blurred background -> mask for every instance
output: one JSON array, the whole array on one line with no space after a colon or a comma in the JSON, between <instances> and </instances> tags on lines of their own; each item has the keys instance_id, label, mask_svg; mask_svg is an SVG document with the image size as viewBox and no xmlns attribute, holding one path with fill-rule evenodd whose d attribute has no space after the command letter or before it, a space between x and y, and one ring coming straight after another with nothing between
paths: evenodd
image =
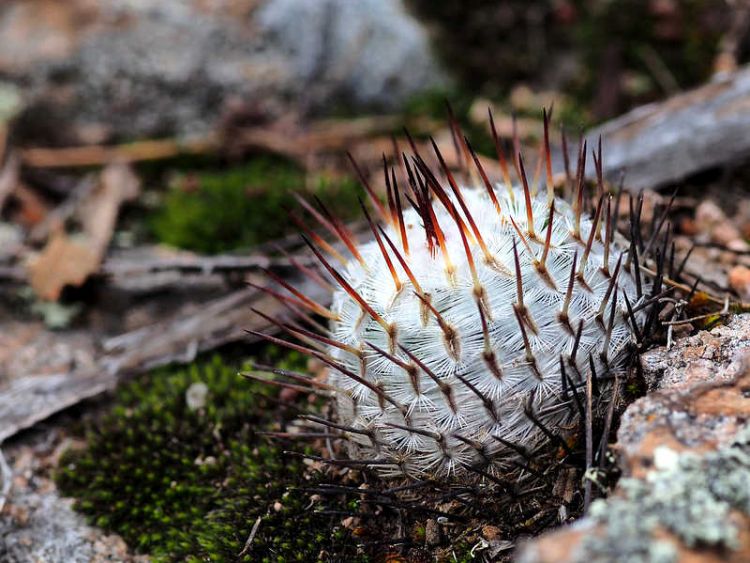
<instances>
[{"instance_id":1,"label":"blurred background","mask_svg":"<svg viewBox=\"0 0 750 563\"><path fill-rule=\"evenodd\" d=\"M291 192L300 189L327 198L338 213L356 208L356 181L345 152L354 154L366 176L380 167L383 154L391 155L406 126L417 139L448 140L447 102L480 153L492 154L486 109L493 109L501 138L511 137L513 114L523 143L535 146L541 134L541 107L554 107L554 125L567 127L571 138L635 107L668 98L714 79L732 77L745 59L750 7L741 0L558 0L538 1L316 0L72 1L8 0L0 6L0 145L3 156L0 208L4 222L0 265L6 266L6 277L30 281L32 300L57 301L65 289L78 286L98 272L109 250L160 244L200 253L217 253L247 248L290 232L285 210L294 202ZM605 151L606 161L630 168L630 178L641 187L661 185L727 161L719 157L655 175L614 148ZM52 274L48 262L34 263L54 243L52 254L71 251L65 271ZM96 188L106 177L117 186L108 190ZM726 134L702 142L730 144ZM677 133L688 138L695 134L689 127ZM70 235L78 236L72 251Z\"/></svg>"},{"instance_id":2,"label":"blurred background","mask_svg":"<svg viewBox=\"0 0 750 563\"><path fill-rule=\"evenodd\" d=\"M501 140L508 143L515 128L534 163L542 134L542 107L553 108L553 139L556 171L562 171L559 141L563 127L573 149L583 133L592 141L603 134L605 175L613 181L627 168L626 188L650 188L643 207L646 223L678 186L672 219L679 253L699 242L693 257L710 287L750 300L750 202L747 197L750 112L750 72L743 65L748 59L750 2L745 0L69 0L5 0L0 3L0 339L0 443L52 415L112 388L121 380L167 364L187 364L216 348L234 361L249 355L306 369L301 359L282 356L274 347L246 347L256 339L245 331L273 328L251 308L279 314L279 304L250 285L267 285L263 267L298 285L310 281L297 264L310 265L301 248L296 217L308 217L295 196L318 197L358 233L360 179L345 154L351 153L374 190L383 190L382 163L406 145L405 126L420 147L432 136L455 165L447 103L479 153L490 160L494 152L487 111L491 107ZM39 443L17 445L12 459L33 467L16 503L59 463L58 446L77 433L58 428ZM160 506L148 521L145 507L133 520L159 530L159 538L109 518L95 522L124 535L130 549L177 551L160 527L177 518ZM200 549L219 541L223 553L238 553L256 517L253 507L243 505L237 537L218 527ZM128 394L125 412L135 404L183 404L182 396L142 400L149 387ZM70 494L86 494L88 474L70 475ZM237 365L219 377L221 392L232 393ZM196 530L180 523L187 552L195 553ZM181 393L199 376L192 372L173 385ZM186 436L186 443L212 442L210 427L200 437ZM221 423L247 432L246 423L236 417ZM145 441L130 431L121 439L138 447ZM248 467L258 454L251 448L237 466ZM94 515L110 510L108 489ZM20 535L5 543L25 554ZM0 533L19 524L0 520ZM113 463L131 474L130 461ZM274 450L265 461L275 464L280 454ZM41 527L34 538L55 535ZM247 409L260 408L246 396ZM189 452L193 460L209 454Z\"/></svg>"},{"instance_id":3,"label":"blurred background","mask_svg":"<svg viewBox=\"0 0 750 563\"><path fill-rule=\"evenodd\" d=\"M188 240L176 224L188 219L173 207L185 191L211 192L211 173L240 166L218 190L247 179L247 198L261 200L264 161L278 175L302 173L309 185L340 180L352 171L339 165L343 148L355 151L359 140L366 138L376 161L384 149L370 138L386 138L406 124L417 134L438 134L448 99L465 127L484 130L488 105L496 109L503 134L504 115L517 114L522 136L538 134L541 107L555 104L555 118L578 132L639 105L664 98L736 69L746 56L747 4L738 0L587 0L442 2L422 0L340 0L90 1L10 1L0 6L0 113L9 150L20 157L25 190L2 197L4 215L21 213L32 223L67 195L81 167L104 164L110 157L94 147L127 143L124 160L149 163L138 175L145 180L146 196L130 203L149 214L144 223L137 222L133 235L203 251L255 242L252 234L225 233L226 240ZM79 151L39 151L34 149L79 147ZM271 225L258 236L279 235ZM257 157L284 158L284 166ZM195 178L196 169L204 170L207 176Z\"/></svg>"},{"instance_id":4,"label":"blurred background","mask_svg":"<svg viewBox=\"0 0 750 563\"><path fill-rule=\"evenodd\" d=\"M715 72L730 70L744 57L747 8L743 2L720 0L593 0L511 1L472 0L462 3L420 0L272 0L125 2L74 0L65 3L35 0L3 3L0 15L1 57L4 108L17 114L19 141L55 146L206 133L221 125L273 122L279 119L348 116L377 111L403 111L439 93L457 104L484 97L517 111L536 111L540 99L560 98L564 118L585 126L622 113L636 104L652 101L705 81Z\"/></svg>"},{"instance_id":5,"label":"blurred background","mask_svg":"<svg viewBox=\"0 0 750 563\"><path fill-rule=\"evenodd\" d=\"M268 212L290 202L288 191L304 184L307 190L334 193L341 209L350 208L352 171L342 154L349 149L368 171L392 148L389 138L407 126L418 137L444 135L447 100L480 151L490 152L486 108L494 109L501 135L510 136L510 114L516 115L522 140L536 142L541 128L540 107L555 105L554 122L568 126L574 135L641 104L660 100L736 70L746 56L748 4L738 0L575 0L519 1L336 0L94 1L6 1L0 7L0 111L6 180L0 192L3 217L23 231L7 234L26 243L25 232L33 230L32 243L38 248L60 222L61 214L50 213L71 196L92 168L125 162L138 181L138 189L113 207L121 218L104 229L121 245L161 242L197 252L218 252L243 247L284 234L286 221L269 220ZM36 293L56 297L54 288ZM112 241L101 239L99 253Z\"/></svg>"}]
</instances>

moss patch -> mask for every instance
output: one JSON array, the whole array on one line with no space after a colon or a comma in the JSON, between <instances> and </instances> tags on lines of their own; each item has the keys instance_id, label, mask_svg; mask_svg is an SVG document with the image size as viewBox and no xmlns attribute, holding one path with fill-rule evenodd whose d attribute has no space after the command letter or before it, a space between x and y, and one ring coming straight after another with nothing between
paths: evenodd
<instances>
[{"instance_id":1,"label":"moss patch","mask_svg":"<svg viewBox=\"0 0 750 563\"><path fill-rule=\"evenodd\" d=\"M154 214L150 221L152 232L160 242L177 247L204 253L215 253L250 246L288 233L290 225L285 208L297 207L292 192L302 192L305 188L329 203L331 208L346 216L346 212L357 208L356 183L349 179L337 180L318 178L310 181L298 167L282 159L266 156L262 156L226 170L211 170L180 174L173 181L161 207Z\"/></svg>"},{"instance_id":2,"label":"moss patch","mask_svg":"<svg viewBox=\"0 0 750 563\"><path fill-rule=\"evenodd\" d=\"M309 496L291 488L315 483L319 476L308 471L300 459L284 455L281 449L256 435L257 431L270 428L287 416L269 397L270 387L240 378L235 370L216 359L186 368L157 370L142 380L125 385L118 391L114 408L100 420L87 425L87 449L66 452L56 479L63 493L77 498L76 507L91 517L91 522L120 534L137 551L151 554L158 561L219 561L240 560L266 562L327 560L326 554L345 554L348 560L357 560L348 532L333 517L320 514ZM238 558L257 519L261 518L250 550L242 558ZM302 362L294 358L286 363L291 364Z\"/></svg>"}]
</instances>

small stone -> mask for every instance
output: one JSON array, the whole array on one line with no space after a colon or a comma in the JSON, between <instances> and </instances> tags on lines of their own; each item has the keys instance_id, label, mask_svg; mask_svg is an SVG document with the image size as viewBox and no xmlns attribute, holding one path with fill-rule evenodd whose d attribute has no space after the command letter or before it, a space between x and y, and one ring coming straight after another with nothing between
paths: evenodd
<instances>
[{"instance_id":1,"label":"small stone","mask_svg":"<svg viewBox=\"0 0 750 563\"><path fill-rule=\"evenodd\" d=\"M695 214L695 220L700 230L708 230L717 225L727 221L727 217L720 207L713 200L705 200L700 203L697 208Z\"/></svg>"},{"instance_id":2,"label":"small stone","mask_svg":"<svg viewBox=\"0 0 750 563\"><path fill-rule=\"evenodd\" d=\"M353 516L349 516L341 521L342 526L347 529L351 530L355 530L359 524L359 518Z\"/></svg>"},{"instance_id":3,"label":"small stone","mask_svg":"<svg viewBox=\"0 0 750 563\"><path fill-rule=\"evenodd\" d=\"M733 251L742 253L750 250L750 244L743 239L739 238L730 241L727 245L728 249Z\"/></svg>"},{"instance_id":4,"label":"small stone","mask_svg":"<svg viewBox=\"0 0 750 563\"><path fill-rule=\"evenodd\" d=\"M741 232L727 217L723 210L714 202L709 199L700 203L696 209L695 218L696 226L699 232L707 233L713 242L725 246L736 244L737 241L742 239Z\"/></svg>"},{"instance_id":5,"label":"small stone","mask_svg":"<svg viewBox=\"0 0 750 563\"><path fill-rule=\"evenodd\" d=\"M699 229L694 219L690 217L683 217L679 222L679 233L689 236L694 236L699 233Z\"/></svg>"},{"instance_id":6,"label":"small stone","mask_svg":"<svg viewBox=\"0 0 750 563\"><path fill-rule=\"evenodd\" d=\"M206 403L208 392L208 387L203 382L195 382L187 389L185 397L188 408L192 411L204 408Z\"/></svg>"},{"instance_id":7,"label":"small stone","mask_svg":"<svg viewBox=\"0 0 750 563\"><path fill-rule=\"evenodd\" d=\"M744 300L750 299L750 268L740 265L733 268L729 273L729 284L740 296Z\"/></svg>"},{"instance_id":8,"label":"small stone","mask_svg":"<svg viewBox=\"0 0 750 563\"><path fill-rule=\"evenodd\" d=\"M738 229L733 225L727 221L728 222L715 226L711 234L711 239L715 242L721 245L732 248L737 248L737 241L741 241L741 235Z\"/></svg>"}]
</instances>

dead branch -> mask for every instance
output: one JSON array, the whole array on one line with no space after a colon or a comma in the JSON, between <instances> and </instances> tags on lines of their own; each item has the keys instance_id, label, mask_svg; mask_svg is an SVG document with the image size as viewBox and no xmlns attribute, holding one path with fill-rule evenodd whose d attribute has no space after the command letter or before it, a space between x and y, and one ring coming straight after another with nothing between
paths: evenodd
<instances>
[{"instance_id":1,"label":"dead branch","mask_svg":"<svg viewBox=\"0 0 750 563\"><path fill-rule=\"evenodd\" d=\"M313 152L339 151L348 147L352 142L376 135L395 131L403 125L402 117L385 115L342 120L322 120L306 126L290 127L287 122L256 127L235 129L223 139L224 135L209 134L201 138L184 140L176 139L147 140L113 146L95 145L61 148L28 148L20 150L20 158L24 165L36 168L62 168L102 166L114 161L133 162L162 160L188 154L197 155L218 153L228 146L237 149L258 149L284 155L305 165L309 154ZM413 120L410 126L416 132L434 131L438 126L429 119Z\"/></svg>"},{"instance_id":2,"label":"dead branch","mask_svg":"<svg viewBox=\"0 0 750 563\"><path fill-rule=\"evenodd\" d=\"M693 90L673 96L662 102L643 106L586 133L588 140L595 140L601 135L604 147L604 175L612 182L618 181L621 172L625 172L625 185L633 189L651 189L676 182L700 171L739 162L750 156L750 137L746 134L750 127L750 68L745 67L736 72L718 77L714 81ZM562 170L562 155L557 155L556 170ZM593 177L593 169L588 169L589 174Z\"/></svg>"},{"instance_id":3,"label":"dead branch","mask_svg":"<svg viewBox=\"0 0 750 563\"><path fill-rule=\"evenodd\" d=\"M139 329L101 340L99 344L100 353L95 359L95 366L73 367L68 371L51 374L31 374L11 380L0 387L0 442L64 409L114 388L121 378L141 373L158 366L189 363L200 353L230 342L242 341L253 342L257 339L245 330L271 331L275 328L251 311L251 307L280 318L288 317L288 313L277 301L262 292L252 288L246 288L185 310L181 310L166 318ZM296 285L304 292L323 304L328 301L327 292L309 280L297 280Z\"/></svg>"}]
</instances>

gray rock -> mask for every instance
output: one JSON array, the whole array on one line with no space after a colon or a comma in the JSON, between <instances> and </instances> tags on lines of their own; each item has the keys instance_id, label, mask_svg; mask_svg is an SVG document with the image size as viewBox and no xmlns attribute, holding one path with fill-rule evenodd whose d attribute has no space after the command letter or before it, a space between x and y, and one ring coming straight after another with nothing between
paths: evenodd
<instances>
[{"instance_id":1,"label":"gray rock","mask_svg":"<svg viewBox=\"0 0 750 563\"><path fill-rule=\"evenodd\" d=\"M104 536L101 532L85 524L84 518L72 509L73 500L60 498L55 492L39 493L18 496L16 501L26 512L24 524L20 525L15 521L6 517L0 518L0 561L11 563L22 563L32 561L82 563L94 561L130 561L125 545L121 539L101 541Z\"/></svg>"},{"instance_id":2,"label":"gray rock","mask_svg":"<svg viewBox=\"0 0 750 563\"><path fill-rule=\"evenodd\" d=\"M5 449L4 455L8 460L4 478L0 478L0 482L12 476L10 489L2 492L6 502L0 512L0 562L11 563L43 562L48 563L101 563L105 562L130 563L146 562L145 558L133 556L122 538L87 524L84 516L74 511L73 500L61 497L51 477L59 462L61 452L68 447L70 441L62 437L59 429L47 427L26 435L23 441L19 441Z\"/></svg>"},{"instance_id":3,"label":"gray rock","mask_svg":"<svg viewBox=\"0 0 750 563\"><path fill-rule=\"evenodd\" d=\"M270 46L285 56L284 72L289 78L303 83L310 103L320 105L331 99L343 99L359 106L392 106L421 90L438 85L444 81L443 75L432 57L425 32L418 22L405 13L401 0L361 0L354 2L347 0L270 0L259 14L258 21L270 34Z\"/></svg>"},{"instance_id":4,"label":"gray rock","mask_svg":"<svg viewBox=\"0 0 750 563\"><path fill-rule=\"evenodd\" d=\"M71 0L65 3L13 0L0 6L0 42L5 47L0 55L0 73L7 83L20 87L28 108L20 122L22 136L60 143L90 141L205 132L214 126L230 102L253 115L272 118L294 109L326 113L345 104L356 109L374 106L394 108L419 91L436 86L444 80L431 51L423 27L406 12L400 0L273 0L232 2L214 6L198 1L168 0L153 2L138 0ZM66 125L74 125L73 135L67 135Z\"/></svg>"}]
</instances>

